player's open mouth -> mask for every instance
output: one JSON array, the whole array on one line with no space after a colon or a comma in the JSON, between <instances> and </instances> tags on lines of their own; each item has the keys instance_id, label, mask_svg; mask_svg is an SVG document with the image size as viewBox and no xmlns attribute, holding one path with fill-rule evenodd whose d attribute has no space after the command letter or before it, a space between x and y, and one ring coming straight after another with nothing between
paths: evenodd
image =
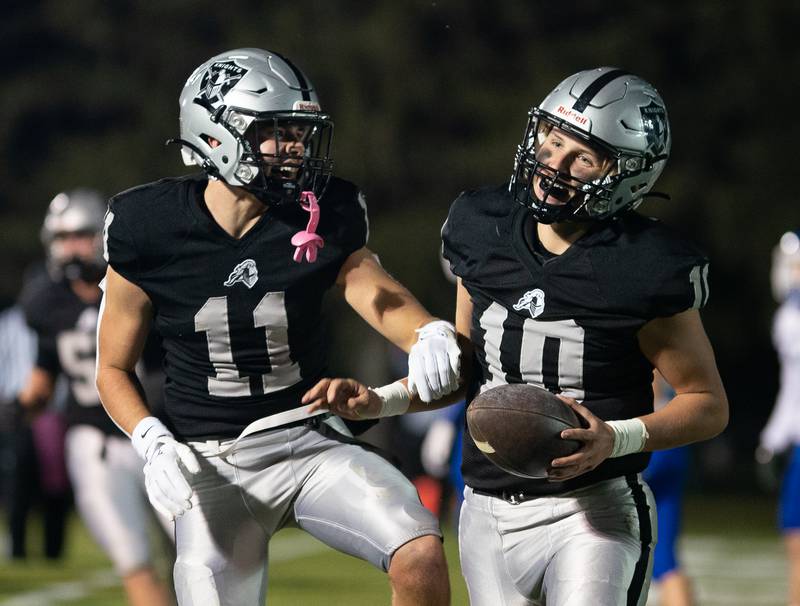
<instances>
[{"instance_id":1,"label":"player's open mouth","mask_svg":"<svg viewBox=\"0 0 800 606\"><path fill-rule=\"evenodd\" d=\"M553 204L566 204L574 193L571 190L552 180L552 179L540 176L535 183L536 195L545 202Z\"/></svg>"},{"instance_id":2,"label":"player's open mouth","mask_svg":"<svg viewBox=\"0 0 800 606\"><path fill-rule=\"evenodd\" d=\"M300 169L299 164L283 164L278 167L278 171L281 178L286 179L292 179L296 178Z\"/></svg>"}]
</instances>

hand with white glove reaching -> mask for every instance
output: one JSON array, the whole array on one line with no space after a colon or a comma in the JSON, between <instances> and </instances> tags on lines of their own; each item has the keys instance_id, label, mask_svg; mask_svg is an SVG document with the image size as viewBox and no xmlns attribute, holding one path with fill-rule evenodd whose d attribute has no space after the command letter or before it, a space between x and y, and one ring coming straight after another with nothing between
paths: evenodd
<instances>
[{"instance_id":1,"label":"hand with white glove reaching","mask_svg":"<svg viewBox=\"0 0 800 606\"><path fill-rule=\"evenodd\" d=\"M200 471L200 466L192 450L186 445L175 440L172 433L156 417L148 416L141 420L133 430L131 439L135 450L144 461L145 485L149 500L155 509L172 520L179 516L192 507L191 500L192 490L186 478L186 473L195 474Z\"/></svg>"},{"instance_id":2,"label":"hand with white glove reaching","mask_svg":"<svg viewBox=\"0 0 800 606\"><path fill-rule=\"evenodd\" d=\"M460 372L460 349L457 342L455 327L449 322L437 320L428 323L416 331L419 335L417 342L410 349L408 364L409 369L408 380L408 388L411 393L417 393L423 402L431 402L458 389Z\"/></svg>"}]
</instances>

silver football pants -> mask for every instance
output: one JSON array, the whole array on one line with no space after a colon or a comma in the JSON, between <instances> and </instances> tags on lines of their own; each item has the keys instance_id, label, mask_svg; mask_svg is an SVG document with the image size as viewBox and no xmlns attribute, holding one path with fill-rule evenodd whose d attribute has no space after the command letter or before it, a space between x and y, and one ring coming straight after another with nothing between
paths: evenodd
<instances>
[{"instance_id":1,"label":"silver football pants","mask_svg":"<svg viewBox=\"0 0 800 606\"><path fill-rule=\"evenodd\" d=\"M638 475L605 481L561 495L532 498L515 504L500 498L477 493L467 486L459 524L460 559L472 606L643 606L646 601L652 569L652 552L656 539L656 509L651 491Z\"/></svg>"},{"instance_id":2,"label":"silver football pants","mask_svg":"<svg viewBox=\"0 0 800 606\"><path fill-rule=\"evenodd\" d=\"M223 458L217 456L230 442L193 442L189 444L199 456L201 471L189 479L193 489L192 508L176 520L177 559L174 572L176 592L180 606L263 605L266 594L269 539L282 527L298 526L333 548L365 560L386 571L394 552L408 541L424 535L441 536L437 519L421 504L414 487L398 470L381 457L359 446L332 439L305 425L262 432L242 439L232 453Z\"/></svg>"}]
</instances>

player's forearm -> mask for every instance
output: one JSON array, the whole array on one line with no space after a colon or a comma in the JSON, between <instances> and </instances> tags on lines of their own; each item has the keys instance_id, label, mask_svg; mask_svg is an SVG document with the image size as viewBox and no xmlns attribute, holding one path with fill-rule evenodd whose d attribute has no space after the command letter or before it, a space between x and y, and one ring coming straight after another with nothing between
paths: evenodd
<instances>
[{"instance_id":1,"label":"player's forearm","mask_svg":"<svg viewBox=\"0 0 800 606\"><path fill-rule=\"evenodd\" d=\"M140 420L151 414L142 395L142 391L135 373L112 367L99 367L97 373L97 387L103 405L110 418L125 432L129 435Z\"/></svg>"},{"instance_id":2,"label":"player's forearm","mask_svg":"<svg viewBox=\"0 0 800 606\"><path fill-rule=\"evenodd\" d=\"M464 400L466 392L466 383L462 382L457 390L431 402L425 402L420 398L418 394L414 394L411 398L407 413L422 412L433 409L443 408L454 404ZM407 378L400 380L407 386Z\"/></svg>"},{"instance_id":3,"label":"player's forearm","mask_svg":"<svg viewBox=\"0 0 800 606\"><path fill-rule=\"evenodd\" d=\"M661 409L651 414L641 417L647 428L649 436L644 450L650 451L668 449L713 438L724 430L728 422L728 403L724 392L705 391L679 394Z\"/></svg>"},{"instance_id":4,"label":"player's forearm","mask_svg":"<svg viewBox=\"0 0 800 606\"><path fill-rule=\"evenodd\" d=\"M413 294L384 270L377 259L376 255L364 247L350 256L340 272L336 282L342 287L345 299L354 310L375 329L394 344L407 352L416 341L416 330L434 319L416 299Z\"/></svg>"},{"instance_id":5,"label":"player's forearm","mask_svg":"<svg viewBox=\"0 0 800 606\"><path fill-rule=\"evenodd\" d=\"M402 350L408 353L415 342L417 337L415 330L434 320L433 316L424 309L408 290L398 283L394 282L390 284L376 285L367 292L345 294L349 304L378 332Z\"/></svg>"}]
</instances>

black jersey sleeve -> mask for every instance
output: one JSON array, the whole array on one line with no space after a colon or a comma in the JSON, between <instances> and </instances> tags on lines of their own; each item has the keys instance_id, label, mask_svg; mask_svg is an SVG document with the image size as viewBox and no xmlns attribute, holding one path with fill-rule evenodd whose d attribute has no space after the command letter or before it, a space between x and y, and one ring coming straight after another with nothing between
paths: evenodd
<instances>
[{"instance_id":1,"label":"black jersey sleeve","mask_svg":"<svg viewBox=\"0 0 800 606\"><path fill-rule=\"evenodd\" d=\"M619 230L622 235L609 246L595 251L595 269L610 276L601 283L612 285L605 294L609 301L618 301L620 305L645 321L658 317L667 317L693 308L698 310L706 304L709 294L708 272L709 266L708 258L698 247L656 219L641 216L636 213L629 213L619 219ZM616 275L624 278L612 279Z\"/></svg>"},{"instance_id":2,"label":"black jersey sleeve","mask_svg":"<svg viewBox=\"0 0 800 606\"><path fill-rule=\"evenodd\" d=\"M103 236L104 240L104 255L107 262L115 271L130 281L135 283L139 281L140 269L137 248L133 233L129 228L126 213L126 209L119 198L115 197L110 200L105 220Z\"/></svg>"},{"instance_id":3,"label":"black jersey sleeve","mask_svg":"<svg viewBox=\"0 0 800 606\"><path fill-rule=\"evenodd\" d=\"M320 221L319 232L325 240L329 240L337 245L347 254L354 252L367 244L369 233L367 210L365 196L354 183L333 177L320 203Z\"/></svg>"},{"instance_id":4,"label":"black jersey sleeve","mask_svg":"<svg viewBox=\"0 0 800 606\"><path fill-rule=\"evenodd\" d=\"M54 335L50 334L37 333L37 345L35 365L43 369L56 376L60 373L61 369L56 340Z\"/></svg>"},{"instance_id":5,"label":"black jersey sleeve","mask_svg":"<svg viewBox=\"0 0 800 606\"><path fill-rule=\"evenodd\" d=\"M51 322L51 312L53 301L50 290L55 286L46 273L42 273L25 283L19 298L20 305L24 313L26 322L36 335L37 345L35 365L54 374L60 373L60 367L54 329Z\"/></svg>"},{"instance_id":6,"label":"black jersey sleeve","mask_svg":"<svg viewBox=\"0 0 800 606\"><path fill-rule=\"evenodd\" d=\"M42 331L46 323L47 316L48 288L51 283L46 273L42 272L24 284L21 292L19 296L19 303L24 314L26 322L34 332L38 333Z\"/></svg>"},{"instance_id":7,"label":"black jersey sleeve","mask_svg":"<svg viewBox=\"0 0 800 606\"><path fill-rule=\"evenodd\" d=\"M687 255L674 260L661 276L657 284L657 290L651 294L651 316L656 317L667 317L691 309L700 309L706 305L709 295L709 284L708 280L709 264L707 257L699 255L695 256Z\"/></svg>"},{"instance_id":8,"label":"black jersey sleeve","mask_svg":"<svg viewBox=\"0 0 800 606\"><path fill-rule=\"evenodd\" d=\"M442 255L449 263L451 272L458 277L464 278L467 273L475 252L468 238L463 237L464 226L468 226L469 222L467 217L469 209L469 192L462 192L451 205L449 212L441 231L442 241Z\"/></svg>"},{"instance_id":9,"label":"black jersey sleeve","mask_svg":"<svg viewBox=\"0 0 800 606\"><path fill-rule=\"evenodd\" d=\"M192 212L193 205L202 197L207 181L204 175L195 174L176 178L167 178L135 187L122 192L111 198L104 228L104 251L108 264L122 276L143 288L149 276L165 266L184 245L187 238L196 227Z\"/></svg>"},{"instance_id":10,"label":"black jersey sleeve","mask_svg":"<svg viewBox=\"0 0 800 606\"><path fill-rule=\"evenodd\" d=\"M510 235L508 220L511 209L511 203L504 187L492 187L462 192L452 204L446 220L442 228L442 254L449 263L451 271L457 276L465 280L481 278L489 279L505 270L501 265L505 255L502 250L508 246Z\"/></svg>"},{"instance_id":11,"label":"black jersey sleeve","mask_svg":"<svg viewBox=\"0 0 800 606\"><path fill-rule=\"evenodd\" d=\"M650 286L646 295L647 299L648 317L667 317L691 309L700 309L707 303L709 295L709 261L706 255L696 246L659 222L653 221L654 226L649 236L651 244L650 248L653 253L645 274L652 277L644 283Z\"/></svg>"}]
</instances>

